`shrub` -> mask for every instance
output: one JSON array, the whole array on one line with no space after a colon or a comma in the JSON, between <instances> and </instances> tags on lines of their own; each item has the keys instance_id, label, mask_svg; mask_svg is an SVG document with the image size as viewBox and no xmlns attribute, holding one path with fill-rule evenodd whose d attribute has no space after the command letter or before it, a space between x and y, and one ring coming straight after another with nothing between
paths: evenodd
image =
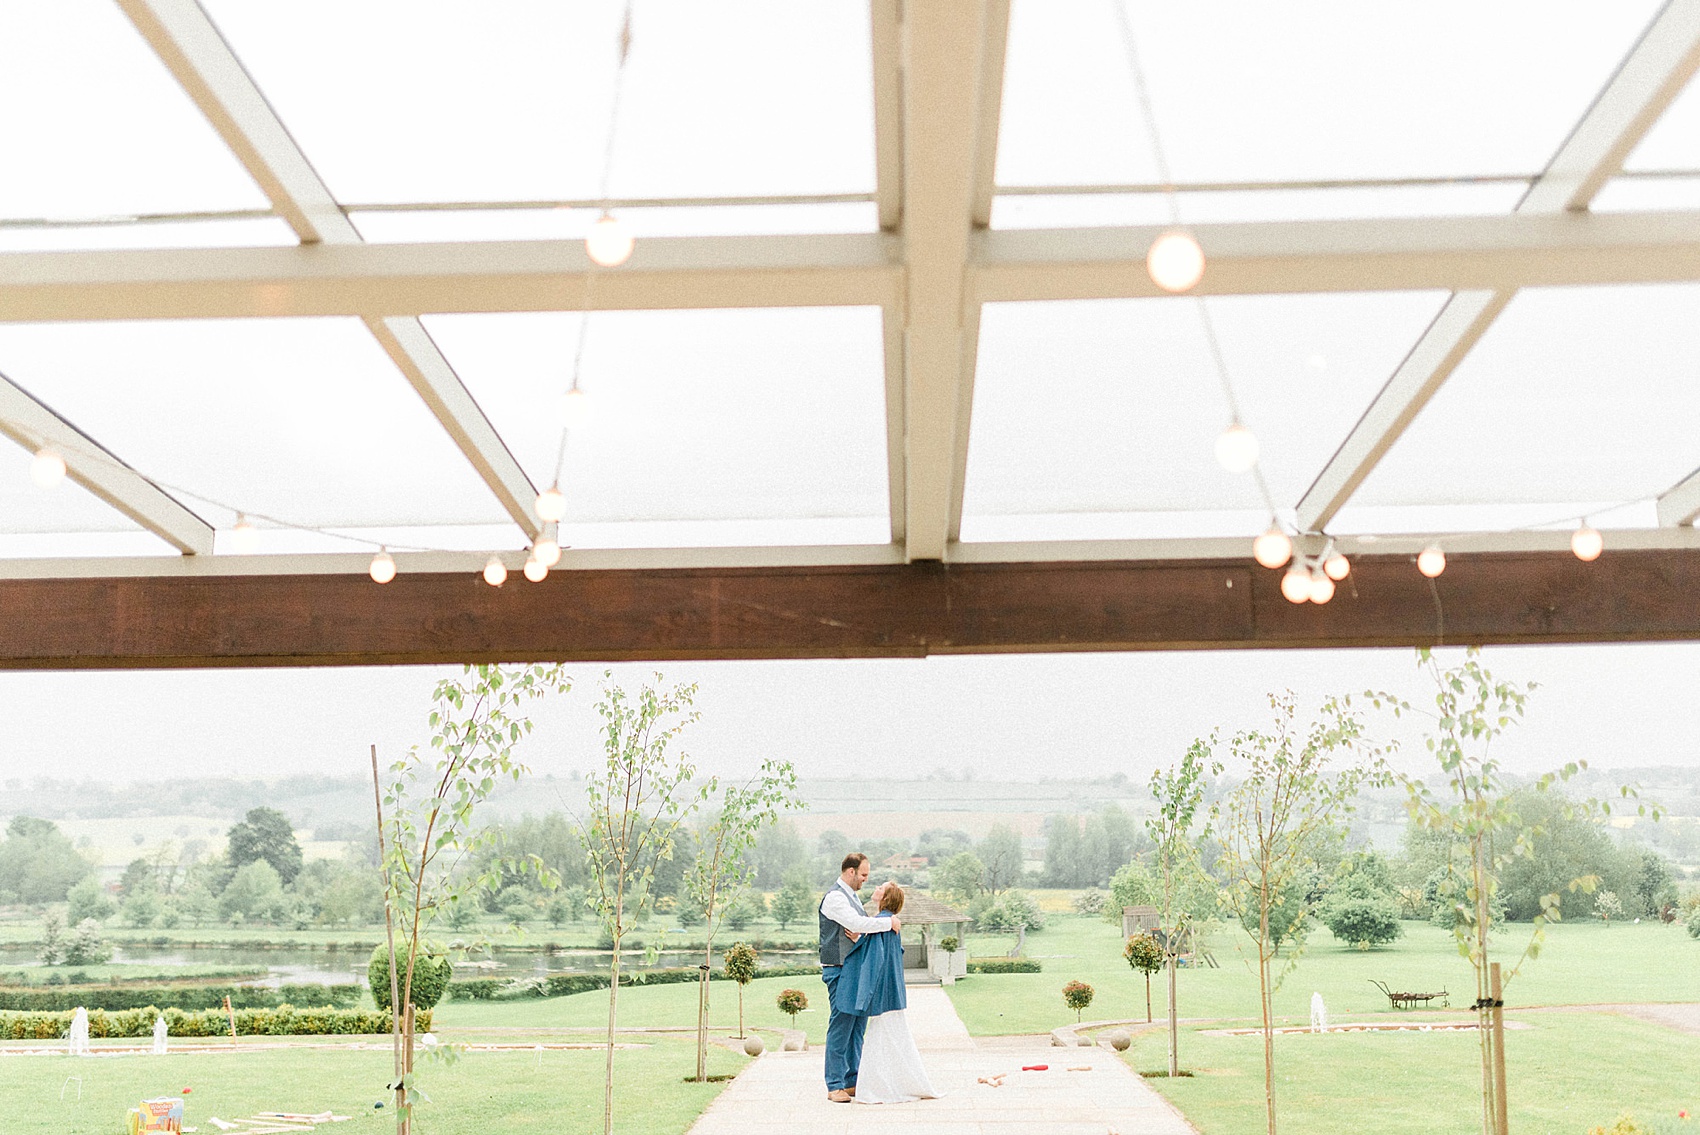
<instances>
[{"instance_id":1,"label":"shrub","mask_svg":"<svg viewBox=\"0 0 1700 1135\"><path fill-rule=\"evenodd\" d=\"M1696 906L1690 910L1686 920L1686 929L1691 938L1700 939L1700 906Z\"/></svg>"},{"instance_id":2,"label":"shrub","mask_svg":"<svg viewBox=\"0 0 1700 1135\"><path fill-rule=\"evenodd\" d=\"M1092 889L1073 896L1072 905L1075 912L1084 915L1102 914L1105 907L1105 898L1104 893L1096 889Z\"/></svg>"},{"instance_id":3,"label":"shrub","mask_svg":"<svg viewBox=\"0 0 1700 1135\"><path fill-rule=\"evenodd\" d=\"M1361 897L1349 897L1327 902L1321 912L1321 919L1339 941L1351 944L1362 950L1391 943L1403 934L1403 927L1397 916L1397 909L1393 903L1384 899Z\"/></svg>"},{"instance_id":4,"label":"shrub","mask_svg":"<svg viewBox=\"0 0 1700 1135\"><path fill-rule=\"evenodd\" d=\"M1624 1112L1609 1126L1596 1126L1590 1129L1589 1135L1655 1135L1654 1129L1636 1120L1631 1113Z\"/></svg>"},{"instance_id":5,"label":"shrub","mask_svg":"<svg viewBox=\"0 0 1700 1135\"><path fill-rule=\"evenodd\" d=\"M89 917L78 924L76 930L64 948L63 957L64 964L74 966L103 964L111 958L113 949L102 942L99 923Z\"/></svg>"},{"instance_id":6,"label":"shrub","mask_svg":"<svg viewBox=\"0 0 1700 1135\"><path fill-rule=\"evenodd\" d=\"M331 986L311 984L287 984L278 989L221 984L162 987L84 987L74 990L50 989L0 990L0 1010L51 1012L75 1009L80 1006L116 1012L153 1006L191 1011L221 1008L225 997L230 997L234 1008L274 1008L284 1003L316 1007L352 1007L359 999L360 987L350 984Z\"/></svg>"},{"instance_id":7,"label":"shrub","mask_svg":"<svg viewBox=\"0 0 1700 1135\"><path fill-rule=\"evenodd\" d=\"M757 952L749 945L742 943L736 943L727 951L723 963L726 976L740 985L746 985L755 978L759 960Z\"/></svg>"},{"instance_id":8,"label":"shrub","mask_svg":"<svg viewBox=\"0 0 1700 1135\"><path fill-rule=\"evenodd\" d=\"M1129 936L1124 947L1124 955L1133 969L1148 976L1159 971L1164 963L1164 951L1154 936L1148 933L1141 933Z\"/></svg>"},{"instance_id":9,"label":"shrub","mask_svg":"<svg viewBox=\"0 0 1700 1135\"><path fill-rule=\"evenodd\" d=\"M94 875L88 875L68 890L67 898L69 903L67 919L73 926L88 918L100 920L110 917L116 912L116 907Z\"/></svg>"},{"instance_id":10,"label":"shrub","mask_svg":"<svg viewBox=\"0 0 1700 1135\"><path fill-rule=\"evenodd\" d=\"M961 946L960 939L954 935L945 935L938 941L939 948L948 954L954 954Z\"/></svg>"},{"instance_id":11,"label":"shrub","mask_svg":"<svg viewBox=\"0 0 1700 1135\"><path fill-rule=\"evenodd\" d=\"M358 1009L313 1008L301 1009L285 1004L272 1008L245 1009L234 1012L237 1035L368 1035L388 1033L391 1021L387 1013ZM88 1010L90 1038L151 1038L156 1017L164 1016L170 1035L177 1037L229 1036L231 1018L220 1008L187 1013L180 1009L148 1007L114 1012L97 1009ZM25 1040L52 1040L67 1036L75 1011L57 1012L0 1012L0 1039ZM416 1018L418 1029L430 1030L432 1013L422 1010Z\"/></svg>"},{"instance_id":12,"label":"shrub","mask_svg":"<svg viewBox=\"0 0 1700 1135\"><path fill-rule=\"evenodd\" d=\"M448 958L440 955L432 955L421 950L415 963L410 1000L416 1009L429 1009L439 1002L446 991L452 975L452 967ZM374 1000L380 1010L388 1012L391 1007L389 952L386 945L381 944L374 949L368 969L368 977ZM406 984L406 955L398 955L397 982L398 991ZM387 1024L382 1031L390 1031Z\"/></svg>"},{"instance_id":13,"label":"shrub","mask_svg":"<svg viewBox=\"0 0 1700 1135\"><path fill-rule=\"evenodd\" d=\"M1063 987L1063 998L1066 1006L1077 1012L1077 1024L1085 1008L1089 1007L1094 997L1094 988L1088 984L1077 980L1072 980Z\"/></svg>"},{"instance_id":14,"label":"shrub","mask_svg":"<svg viewBox=\"0 0 1700 1135\"><path fill-rule=\"evenodd\" d=\"M970 959L967 964L967 973L974 974L1038 973L1042 971L1042 964L1035 959L1017 958L986 958L982 959Z\"/></svg>"},{"instance_id":15,"label":"shrub","mask_svg":"<svg viewBox=\"0 0 1700 1135\"><path fill-rule=\"evenodd\" d=\"M1044 925L1044 916L1034 901L1022 891L1012 890L1003 894L975 917L978 928L991 933L1014 933L1023 929L1032 930L1042 929Z\"/></svg>"},{"instance_id":16,"label":"shrub","mask_svg":"<svg viewBox=\"0 0 1700 1135\"><path fill-rule=\"evenodd\" d=\"M1613 918L1622 918L1625 914L1623 903L1614 891L1602 891L1595 896L1594 903L1594 914L1608 926Z\"/></svg>"},{"instance_id":17,"label":"shrub","mask_svg":"<svg viewBox=\"0 0 1700 1135\"><path fill-rule=\"evenodd\" d=\"M808 1008L808 1000L805 993L800 990L788 988L780 992L776 1000L778 1008L789 1015L794 1028L796 1015Z\"/></svg>"}]
</instances>

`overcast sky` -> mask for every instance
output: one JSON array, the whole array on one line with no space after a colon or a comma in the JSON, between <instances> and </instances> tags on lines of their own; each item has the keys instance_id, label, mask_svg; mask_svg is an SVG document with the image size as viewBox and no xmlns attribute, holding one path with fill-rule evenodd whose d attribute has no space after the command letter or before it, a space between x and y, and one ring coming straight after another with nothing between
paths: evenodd
<instances>
[{"instance_id":1,"label":"overcast sky","mask_svg":"<svg viewBox=\"0 0 1700 1135\"><path fill-rule=\"evenodd\" d=\"M849 773L894 778L968 769L983 778L1027 778L1144 773L1179 756L1191 738L1219 725L1228 730L1262 721L1266 691L1290 687L1312 703L1328 693L1387 687L1415 700L1426 695L1411 650L1339 650L952 657L909 661L709 662L660 666L668 681L697 680L703 717L686 747L709 771L736 772L767 756L791 759L806 777ZM387 757L422 739L431 683L449 671L432 667L174 672L0 673L0 777L141 780L180 776L273 778L299 773L361 775L371 742ZM1696 677L1700 672L1700 644L1492 648L1484 658L1497 675L1541 682L1526 725L1501 750L1512 767L1531 772L1576 757L1604 767L1700 763ZM538 774L589 769L598 758L594 704L604 665L569 666L578 684L566 699L540 705L524 757ZM612 666L617 681L639 682L657 666Z\"/></svg>"}]
</instances>

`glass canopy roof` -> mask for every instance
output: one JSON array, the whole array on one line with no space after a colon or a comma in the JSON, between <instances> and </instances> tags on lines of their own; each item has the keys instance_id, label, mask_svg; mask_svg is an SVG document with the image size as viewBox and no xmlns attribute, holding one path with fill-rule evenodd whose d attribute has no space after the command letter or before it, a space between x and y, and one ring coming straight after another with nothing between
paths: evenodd
<instances>
[{"instance_id":1,"label":"glass canopy roof","mask_svg":"<svg viewBox=\"0 0 1700 1135\"><path fill-rule=\"evenodd\" d=\"M1272 523L1319 536L1492 535L1579 521L1680 542L1700 501L1700 93L1683 69L1700 46L1658 0L1273 6L1251 0L985 0L986 20L917 31L921 13L888 0L821 5L632 0L628 60L619 62L624 0L468 6L443 0L0 1L0 328L0 558L23 573L106 556L116 572L233 562L237 518L250 516L277 571L303 570L312 553L392 548L518 554L542 533L535 493L559 481L568 505L557 535L571 550L627 550L631 563L900 561L908 558L1080 555L1212 555ZM1144 256L1158 228L1188 225L1207 254L1201 296L1157 297ZM1256 474L1225 472L1212 448L1232 415L1201 315L1209 315L1243 420L1262 444ZM606 210L637 240L629 263L591 268L582 241ZM560 402L576 359L589 416L564 437ZM63 450L71 477L52 489L31 483L32 454ZM1140 100L1140 74L1170 168L1167 186Z\"/></svg>"}]
</instances>

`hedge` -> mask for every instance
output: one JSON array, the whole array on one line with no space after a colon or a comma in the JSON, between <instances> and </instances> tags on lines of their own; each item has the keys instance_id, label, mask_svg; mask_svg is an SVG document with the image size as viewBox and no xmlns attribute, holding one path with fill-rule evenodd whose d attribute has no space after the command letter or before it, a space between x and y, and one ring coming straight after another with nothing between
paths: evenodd
<instances>
[{"instance_id":1,"label":"hedge","mask_svg":"<svg viewBox=\"0 0 1700 1135\"><path fill-rule=\"evenodd\" d=\"M1042 973L1041 963L1036 960L1024 958L984 958L982 959L970 959L967 963L967 973L974 974Z\"/></svg>"},{"instance_id":2,"label":"hedge","mask_svg":"<svg viewBox=\"0 0 1700 1135\"><path fill-rule=\"evenodd\" d=\"M389 1013L357 1009L317 1008L297 1009L287 1004L272 1008L245 1009L234 1012L238 1035L361 1035L388 1034L392 1027ZM169 1036L181 1038L230 1036L230 1019L222 1009L187 1012L174 1008L158 1009L151 1007L118 1011L90 1010L88 1014L90 1038L151 1038L156 1017L165 1016ZM75 1012L6 1012L0 1012L0 1039L23 1040L52 1040L67 1037ZM431 1029L431 1011L417 1012L415 1030L422 1033Z\"/></svg>"},{"instance_id":3,"label":"hedge","mask_svg":"<svg viewBox=\"0 0 1700 1135\"><path fill-rule=\"evenodd\" d=\"M0 1011L54 1012L81 1007L117 1011L154 1007L166 1007L193 1011L223 1007L224 997L230 997L233 1009L276 1008L284 1004L323 1007L352 1007L361 999L361 987L354 985L287 984L275 989L261 986L193 985L157 987L124 987L82 986L71 988L0 990Z\"/></svg>"},{"instance_id":4,"label":"hedge","mask_svg":"<svg viewBox=\"0 0 1700 1135\"><path fill-rule=\"evenodd\" d=\"M458 1000L506 1000L565 996L609 988L608 973L560 973L541 980L510 982L494 979L481 979L450 982L449 995ZM621 988L691 982L700 980L700 971L696 966L622 972ZM820 975L820 966L803 966L758 968L756 978ZM711 971L711 981L729 980L723 972Z\"/></svg>"}]
</instances>

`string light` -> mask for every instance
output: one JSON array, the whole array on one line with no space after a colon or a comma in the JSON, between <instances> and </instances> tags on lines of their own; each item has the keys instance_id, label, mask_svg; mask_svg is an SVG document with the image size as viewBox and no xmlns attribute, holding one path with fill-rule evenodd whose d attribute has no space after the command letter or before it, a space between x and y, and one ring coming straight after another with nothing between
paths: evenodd
<instances>
[{"instance_id":1,"label":"string light","mask_svg":"<svg viewBox=\"0 0 1700 1135\"><path fill-rule=\"evenodd\" d=\"M45 446L35 453L31 466L31 478L37 486L46 489L52 489L62 482L66 475L67 467L64 458L54 448Z\"/></svg>"},{"instance_id":2,"label":"string light","mask_svg":"<svg viewBox=\"0 0 1700 1135\"><path fill-rule=\"evenodd\" d=\"M1183 293L1194 287L1201 279L1205 269L1205 259L1203 251L1196 239L1187 232L1171 231L1160 235L1149 248L1147 258L1148 273L1157 286L1172 293Z\"/></svg>"},{"instance_id":3,"label":"string light","mask_svg":"<svg viewBox=\"0 0 1700 1135\"><path fill-rule=\"evenodd\" d=\"M589 408L586 394L575 384L562 397L559 409L561 421L564 428L570 431L580 430L588 420Z\"/></svg>"},{"instance_id":4,"label":"string light","mask_svg":"<svg viewBox=\"0 0 1700 1135\"><path fill-rule=\"evenodd\" d=\"M1258 441L1252 431L1236 420L1218 436L1215 446L1216 457L1221 466L1230 473L1242 473L1250 470L1257 462L1260 450Z\"/></svg>"},{"instance_id":5,"label":"string light","mask_svg":"<svg viewBox=\"0 0 1700 1135\"><path fill-rule=\"evenodd\" d=\"M386 548L382 548L374 556L369 567L369 574L373 581L379 584L385 584L394 579L397 573L397 566L393 558Z\"/></svg>"},{"instance_id":6,"label":"string light","mask_svg":"<svg viewBox=\"0 0 1700 1135\"><path fill-rule=\"evenodd\" d=\"M1336 590L1335 583L1321 569L1311 572L1308 583L1309 588L1308 597L1311 602L1318 605L1326 604L1333 598Z\"/></svg>"},{"instance_id":7,"label":"string light","mask_svg":"<svg viewBox=\"0 0 1700 1135\"><path fill-rule=\"evenodd\" d=\"M540 520L548 523L559 522L566 514L566 499L557 486L553 486L539 494L535 503L535 511Z\"/></svg>"},{"instance_id":8,"label":"string light","mask_svg":"<svg viewBox=\"0 0 1700 1135\"><path fill-rule=\"evenodd\" d=\"M482 573L484 581L492 587L501 587L506 580L508 572L506 567L497 556L492 555L487 562Z\"/></svg>"},{"instance_id":9,"label":"string light","mask_svg":"<svg viewBox=\"0 0 1700 1135\"><path fill-rule=\"evenodd\" d=\"M1604 545L1602 534L1591 526L1584 520L1580 527L1576 529L1571 538L1571 548L1576 557L1585 562L1592 562L1602 554Z\"/></svg>"},{"instance_id":10,"label":"string light","mask_svg":"<svg viewBox=\"0 0 1700 1135\"><path fill-rule=\"evenodd\" d=\"M558 540L546 533L537 539L532 546L531 557L547 568L552 568L558 564L562 556L562 550Z\"/></svg>"},{"instance_id":11,"label":"string light","mask_svg":"<svg viewBox=\"0 0 1700 1135\"><path fill-rule=\"evenodd\" d=\"M605 211L591 227L585 241L587 253L590 259L599 266L607 268L617 267L624 264L631 256L635 242L634 237L612 213Z\"/></svg>"},{"instance_id":12,"label":"string light","mask_svg":"<svg viewBox=\"0 0 1700 1135\"><path fill-rule=\"evenodd\" d=\"M1340 553L1336 552L1326 557L1323 564L1323 569L1328 578L1335 581L1344 580L1350 571L1350 565L1347 557Z\"/></svg>"},{"instance_id":13,"label":"string light","mask_svg":"<svg viewBox=\"0 0 1700 1135\"><path fill-rule=\"evenodd\" d=\"M1417 566L1420 573L1429 578L1436 578L1444 572L1446 565L1445 555L1438 545L1429 545L1420 552L1417 558Z\"/></svg>"},{"instance_id":14,"label":"string light","mask_svg":"<svg viewBox=\"0 0 1700 1135\"><path fill-rule=\"evenodd\" d=\"M233 551L238 554L250 554L257 550L258 542L258 531L245 514L239 514L237 522L232 531L231 540Z\"/></svg>"},{"instance_id":15,"label":"string light","mask_svg":"<svg viewBox=\"0 0 1700 1135\"><path fill-rule=\"evenodd\" d=\"M1281 584L1281 591L1284 597L1294 604L1301 604L1309 601L1311 588L1309 576L1301 564L1296 563L1284 574Z\"/></svg>"},{"instance_id":16,"label":"string light","mask_svg":"<svg viewBox=\"0 0 1700 1135\"><path fill-rule=\"evenodd\" d=\"M1254 558L1261 566L1271 569L1277 569L1288 563L1292 556L1292 543L1289 537L1276 526L1272 525L1269 529L1254 540L1253 549Z\"/></svg>"},{"instance_id":17,"label":"string light","mask_svg":"<svg viewBox=\"0 0 1700 1135\"><path fill-rule=\"evenodd\" d=\"M548 575L549 567L534 557L527 559L523 569L523 573L526 579L532 582L540 582Z\"/></svg>"}]
</instances>

